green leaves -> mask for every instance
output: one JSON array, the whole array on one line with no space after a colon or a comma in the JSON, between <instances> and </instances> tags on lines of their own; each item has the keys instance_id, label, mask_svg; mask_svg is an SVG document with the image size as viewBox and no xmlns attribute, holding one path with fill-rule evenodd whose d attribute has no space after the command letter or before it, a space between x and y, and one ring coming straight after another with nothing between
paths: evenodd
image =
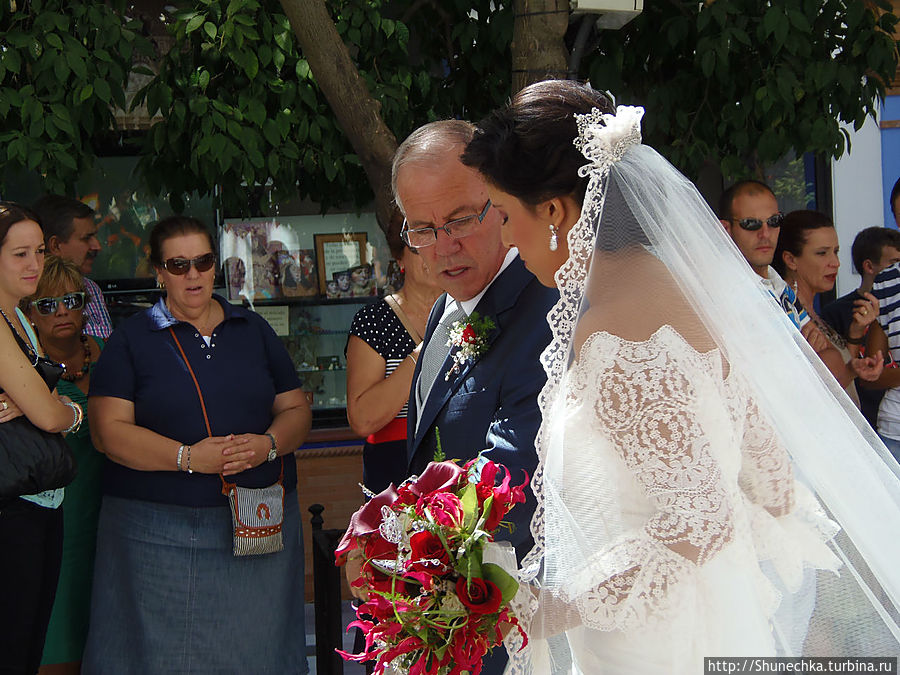
<instances>
[{"instance_id":1,"label":"green leaves","mask_svg":"<svg viewBox=\"0 0 900 675\"><path fill-rule=\"evenodd\" d=\"M114 128L113 106L125 106L125 86L133 65L132 56L136 48L142 53L149 53L149 43L134 30L139 27L127 21L122 13L124 2L95 3L84 0L45 0L41 2L19 3L17 11L0 11L0 129L6 130L7 142L0 144L0 160L10 172L23 169L40 172L46 190L63 192L70 188L80 172L91 164L95 153L94 144L98 136Z\"/></svg>"},{"instance_id":2,"label":"green leaves","mask_svg":"<svg viewBox=\"0 0 900 675\"><path fill-rule=\"evenodd\" d=\"M695 175L707 161L717 162L726 173L750 174L792 152L798 156L810 151L828 157L839 156L846 146L839 124L861 125L873 111L896 71L898 61L896 45L890 34L898 23L885 0L783 0L778 3L760 3L753 0L717 0L709 4L680 0L674 2L645 4L644 12L620 31L601 33L598 51L585 61L593 85L613 92L620 103L643 105L648 110L644 120L644 139L689 175Z\"/></svg>"}]
</instances>

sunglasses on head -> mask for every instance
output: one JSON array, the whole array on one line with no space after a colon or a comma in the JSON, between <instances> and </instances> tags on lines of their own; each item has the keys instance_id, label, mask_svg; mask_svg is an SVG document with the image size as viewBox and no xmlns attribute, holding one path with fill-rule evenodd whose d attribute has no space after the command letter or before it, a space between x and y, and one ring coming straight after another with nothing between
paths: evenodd
<instances>
[{"instance_id":1,"label":"sunglasses on head","mask_svg":"<svg viewBox=\"0 0 900 675\"><path fill-rule=\"evenodd\" d=\"M40 315L52 315L56 312L60 303L69 311L74 311L83 309L85 302L85 292L73 292L57 297L44 297L32 301L32 305Z\"/></svg>"},{"instance_id":2,"label":"sunglasses on head","mask_svg":"<svg viewBox=\"0 0 900 675\"><path fill-rule=\"evenodd\" d=\"M198 272L205 272L209 270L214 266L216 258L214 253L209 253L191 259L176 257L167 259L162 263L162 267L171 274L176 275L183 275L187 273L192 265L193 265Z\"/></svg>"},{"instance_id":3,"label":"sunglasses on head","mask_svg":"<svg viewBox=\"0 0 900 675\"><path fill-rule=\"evenodd\" d=\"M755 231L761 229L764 222L771 228L779 228L781 225L784 218L784 214L780 212L771 216L765 220L751 217L740 219L731 219L735 222L743 229L749 231Z\"/></svg>"}]
</instances>

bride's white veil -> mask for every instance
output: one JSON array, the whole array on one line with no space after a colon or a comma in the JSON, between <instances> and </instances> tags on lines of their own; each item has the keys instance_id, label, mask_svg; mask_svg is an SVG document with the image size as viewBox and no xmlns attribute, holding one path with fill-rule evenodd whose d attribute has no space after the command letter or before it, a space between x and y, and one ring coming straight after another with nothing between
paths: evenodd
<instances>
[{"instance_id":1,"label":"bride's white veil","mask_svg":"<svg viewBox=\"0 0 900 675\"><path fill-rule=\"evenodd\" d=\"M539 504L531 525L536 546L521 564L518 609L530 639L523 650L514 630L508 639L512 672L541 673L569 670L573 657L603 663L605 645L583 634L626 632L660 621L669 622L678 634L715 633L718 627L702 623L703 611L685 607L680 583L714 562L729 542L739 542L752 565L746 596L755 608L735 606L730 616L712 613L718 622L739 621L742 614L762 612L770 623L774 654L820 656L896 656L900 651L900 473L896 462L742 257L695 187L654 150L640 143L641 108L619 107L615 116L595 112L580 118L576 145L586 158L582 173L589 181L579 221L568 233L569 259L555 275L562 296L548 317L554 339L541 357L549 378L539 398L543 419L537 442L540 464L532 483ZM683 404L687 413L701 420L675 428L661 424L642 432L646 447L616 447L634 411L666 409ZM709 521L692 520L692 510L679 511L677 504L689 486L668 492L663 475L684 460L672 446L688 447L688 461L698 463L694 506L705 499ZM659 351L633 352L627 364L592 363L582 349L603 340L638 345L659 342ZM649 379L638 392L633 379L642 376L640 359L668 359L689 376L681 383ZM642 511L643 499L677 505L668 515L635 529L632 516ZM642 471L656 461L655 479L637 481L632 492L625 466ZM712 477L724 480L722 502L704 492ZM728 461L740 461L739 485L728 485ZM702 464L700 443L712 446L713 464ZM747 637L747 657L765 643ZM686 557L675 552L685 540L693 553ZM623 378L602 376L611 368Z\"/></svg>"}]
</instances>

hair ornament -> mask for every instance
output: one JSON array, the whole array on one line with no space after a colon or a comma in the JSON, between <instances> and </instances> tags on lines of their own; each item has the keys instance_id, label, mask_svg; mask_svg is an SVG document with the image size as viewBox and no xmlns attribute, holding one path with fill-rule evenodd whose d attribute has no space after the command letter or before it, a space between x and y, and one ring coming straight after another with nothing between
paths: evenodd
<instances>
[{"instance_id":1,"label":"hair ornament","mask_svg":"<svg viewBox=\"0 0 900 675\"><path fill-rule=\"evenodd\" d=\"M586 114L575 114L578 131L578 136L574 140L575 147L592 163L579 168L579 176L584 177L596 170L602 170L622 158L628 149L641 143L642 138L640 125L644 112L644 108L632 106L619 106L615 114L603 113L597 108Z\"/></svg>"}]
</instances>

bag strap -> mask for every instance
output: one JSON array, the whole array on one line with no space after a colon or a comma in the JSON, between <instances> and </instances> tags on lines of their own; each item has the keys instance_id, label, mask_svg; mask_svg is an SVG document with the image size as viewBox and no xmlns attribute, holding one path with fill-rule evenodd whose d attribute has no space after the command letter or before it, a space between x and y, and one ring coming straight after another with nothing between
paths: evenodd
<instances>
[{"instance_id":1,"label":"bag strap","mask_svg":"<svg viewBox=\"0 0 900 675\"><path fill-rule=\"evenodd\" d=\"M211 427L209 421L205 403L199 383L182 347L172 327L170 325L168 329L183 359L197 391L206 428L209 436L212 436ZM234 484L226 482L223 474L219 474L223 487L222 491L224 495L228 496L230 489ZM281 470L279 482L283 481L284 459L282 455L281 460Z\"/></svg>"},{"instance_id":2,"label":"bag strap","mask_svg":"<svg viewBox=\"0 0 900 675\"><path fill-rule=\"evenodd\" d=\"M412 323L410 319L397 301L393 294L385 296L385 301L399 319L407 332L412 338L417 346L423 339Z\"/></svg>"}]
</instances>

